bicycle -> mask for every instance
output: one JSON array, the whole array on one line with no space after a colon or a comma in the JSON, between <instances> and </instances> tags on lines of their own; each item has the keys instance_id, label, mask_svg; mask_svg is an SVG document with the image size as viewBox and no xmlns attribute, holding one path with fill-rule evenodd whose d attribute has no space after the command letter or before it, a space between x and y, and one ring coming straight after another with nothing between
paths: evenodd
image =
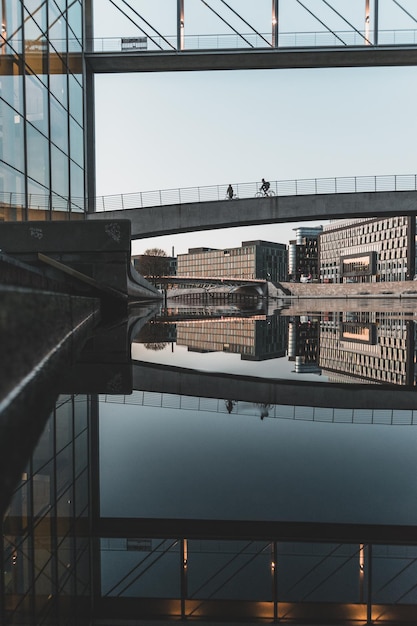
<instances>
[{"instance_id":1,"label":"bicycle","mask_svg":"<svg viewBox=\"0 0 417 626\"><path fill-rule=\"evenodd\" d=\"M255 195L256 198L267 197L271 197L275 196L275 192L269 188L268 190L265 190L261 188Z\"/></svg>"}]
</instances>

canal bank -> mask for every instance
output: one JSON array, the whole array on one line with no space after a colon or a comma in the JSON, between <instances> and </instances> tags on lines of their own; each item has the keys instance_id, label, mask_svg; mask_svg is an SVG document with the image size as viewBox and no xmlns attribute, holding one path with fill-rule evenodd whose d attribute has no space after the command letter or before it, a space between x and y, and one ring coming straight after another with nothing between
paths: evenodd
<instances>
[{"instance_id":1,"label":"canal bank","mask_svg":"<svg viewBox=\"0 0 417 626\"><path fill-rule=\"evenodd\" d=\"M282 282L279 284L286 293L285 297L296 298L316 298L325 299L342 298L346 299L355 298L382 298L413 298L417 297L417 281L397 281L395 282L361 283L304 283ZM273 297L272 291L268 294Z\"/></svg>"}]
</instances>

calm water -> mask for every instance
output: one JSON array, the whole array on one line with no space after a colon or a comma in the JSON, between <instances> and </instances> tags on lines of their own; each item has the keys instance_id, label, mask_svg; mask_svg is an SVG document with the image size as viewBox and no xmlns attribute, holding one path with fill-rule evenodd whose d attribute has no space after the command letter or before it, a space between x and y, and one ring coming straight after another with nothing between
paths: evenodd
<instances>
[{"instance_id":1,"label":"calm water","mask_svg":"<svg viewBox=\"0 0 417 626\"><path fill-rule=\"evenodd\" d=\"M77 364L64 372L59 388L51 390L56 407L43 422L23 471L19 475L3 521L1 624L85 624L110 618L112 624L154 619L254 620L318 623L345 620L417 623L417 473L416 332L413 302L374 310L372 302L361 302L330 311L328 303L289 308L186 307L132 311L129 321L99 331L86 346Z\"/></svg>"}]
</instances>

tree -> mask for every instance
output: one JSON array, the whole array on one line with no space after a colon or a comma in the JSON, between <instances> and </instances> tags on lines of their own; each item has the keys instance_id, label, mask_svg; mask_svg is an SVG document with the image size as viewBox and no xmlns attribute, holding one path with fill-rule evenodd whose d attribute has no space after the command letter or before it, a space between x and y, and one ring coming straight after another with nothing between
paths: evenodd
<instances>
[{"instance_id":1,"label":"tree","mask_svg":"<svg viewBox=\"0 0 417 626\"><path fill-rule=\"evenodd\" d=\"M169 263L166 252L159 248L146 249L143 255L141 255L136 260L136 269L146 278L154 279L169 273Z\"/></svg>"}]
</instances>

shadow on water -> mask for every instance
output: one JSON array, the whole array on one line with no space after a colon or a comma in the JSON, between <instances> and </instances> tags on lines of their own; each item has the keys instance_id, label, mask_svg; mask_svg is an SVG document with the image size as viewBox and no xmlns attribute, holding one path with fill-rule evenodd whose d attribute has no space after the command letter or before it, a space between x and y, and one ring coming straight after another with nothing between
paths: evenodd
<instances>
[{"instance_id":1,"label":"shadow on water","mask_svg":"<svg viewBox=\"0 0 417 626\"><path fill-rule=\"evenodd\" d=\"M5 357L1 391L0 479L3 540L0 562L1 624L138 624L149 620L308 623L413 623L417 608L417 570L415 457L417 416L415 402L415 329L413 309L380 312L366 306L352 310L300 310L285 303L271 311L261 302L252 307L130 307L128 318L100 322L95 309L51 318L38 302L38 322L14 314L20 303L11 301L1 329Z\"/></svg>"}]
</instances>

